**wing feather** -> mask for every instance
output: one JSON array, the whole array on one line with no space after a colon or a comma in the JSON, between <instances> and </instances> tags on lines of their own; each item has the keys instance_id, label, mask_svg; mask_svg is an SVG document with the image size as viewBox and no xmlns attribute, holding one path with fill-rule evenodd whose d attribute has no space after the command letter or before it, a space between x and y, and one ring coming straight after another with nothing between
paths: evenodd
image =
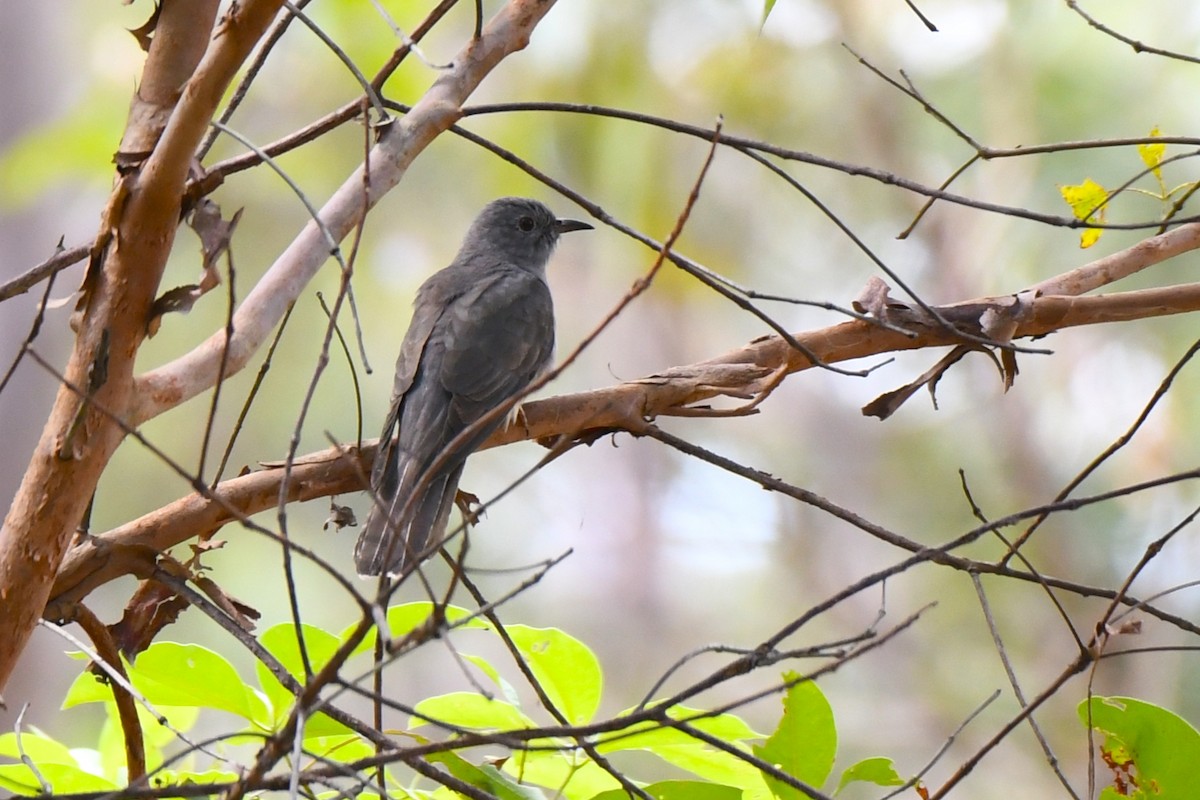
<instances>
[{"instance_id":1,"label":"wing feather","mask_svg":"<svg viewBox=\"0 0 1200 800\"><path fill-rule=\"evenodd\" d=\"M552 360L554 341L552 300L547 285L537 276L523 270L497 265L483 280L463 281L455 265L434 275L418 292L415 312L398 359L392 406L384 426L380 453L372 470L372 486L384 510L373 505L356 548L356 562L359 574L399 573L443 534L465 458L503 422L503 417L481 428L431 475L420 497L412 496L425 474L453 440L482 415L529 384ZM469 286L455 295L450 286Z\"/></svg>"}]
</instances>

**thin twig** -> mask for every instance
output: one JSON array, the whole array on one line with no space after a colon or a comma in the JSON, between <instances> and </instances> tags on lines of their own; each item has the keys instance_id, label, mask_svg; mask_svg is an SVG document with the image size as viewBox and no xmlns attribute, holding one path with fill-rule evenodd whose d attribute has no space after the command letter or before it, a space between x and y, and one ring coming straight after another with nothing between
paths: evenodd
<instances>
[{"instance_id":1,"label":"thin twig","mask_svg":"<svg viewBox=\"0 0 1200 800\"><path fill-rule=\"evenodd\" d=\"M42 281L55 275L59 272L87 258L91 250L91 245L80 245L65 250L60 242L54 255L32 268L0 285L0 302L24 293Z\"/></svg>"}]
</instances>

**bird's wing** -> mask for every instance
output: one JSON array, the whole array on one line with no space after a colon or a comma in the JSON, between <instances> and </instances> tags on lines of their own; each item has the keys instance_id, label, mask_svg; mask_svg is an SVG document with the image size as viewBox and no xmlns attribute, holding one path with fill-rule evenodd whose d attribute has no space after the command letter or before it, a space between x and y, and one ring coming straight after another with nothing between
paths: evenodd
<instances>
[{"instance_id":1,"label":"bird's wing","mask_svg":"<svg viewBox=\"0 0 1200 800\"><path fill-rule=\"evenodd\" d=\"M414 301L414 313L403 341L397 363L392 396L393 404L407 392L414 380L430 335L440 319L455 302L460 300L463 291L454 289L455 285L465 283L461 271L452 267L437 272L422 284Z\"/></svg>"},{"instance_id":2,"label":"bird's wing","mask_svg":"<svg viewBox=\"0 0 1200 800\"><path fill-rule=\"evenodd\" d=\"M434 274L419 287L414 303L414 312L401 346L397 361L390 407L380 438L380 454L375 459L372 472L372 486L378 489L383 478L382 472L386 466L395 464L397 456L393 439L401 422L405 396L414 383L428 342L435 327L455 298L451 288L455 282L449 268Z\"/></svg>"},{"instance_id":3,"label":"bird's wing","mask_svg":"<svg viewBox=\"0 0 1200 800\"><path fill-rule=\"evenodd\" d=\"M554 352L554 325L551 295L545 282L537 276L524 270L504 269L463 297L464 302L451 305L445 322L450 333L440 375L442 384L453 398L454 413L465 426L525 387L549 365ZM500 423L488 427L488 433Z\"/></svg>"},{"instance_id":4,"label":"bird's wing","mask_svg":"<svg viewBox=\"0 0 1200 800\"><path fill-rule=\"evenodd\" d=\"M373 507L358 543L356 558L360 574L398 573L408 560L424 551L432 538L441 536L465 458L502 422L502 418L477 430L429 479L420 497L411 497L425 474L454 438L483 414L527 385L552 358L554 337L552 304L548 288L538 277L522 270L502 268L490 271L458 296L439 292L442 285L453 285L454 281L439 282L440 273L423 286L398 360L394 396L371 481L386 514ZM394 443L390 438L397 425L400 429Z\"/></svg>"}]
</instances>

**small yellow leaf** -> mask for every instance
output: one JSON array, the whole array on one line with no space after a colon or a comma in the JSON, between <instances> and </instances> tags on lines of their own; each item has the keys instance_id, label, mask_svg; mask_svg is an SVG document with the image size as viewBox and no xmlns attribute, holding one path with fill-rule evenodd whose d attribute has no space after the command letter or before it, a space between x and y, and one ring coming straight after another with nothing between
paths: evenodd
<instances>
[{"instance_id":1,"label":"small yellow leaf","mask_svg":"<svg viewBox=\"0 0 1200 800\"><path fill-rule=\"evenodd\" d=\"M1165 144L1159 143L1153 144L1142 144L1137 146L1138 152L1146 166L1151 169L1155 176L1161 179L1160 168L1165 152ZM1149 133L1150 137L1156 138L1161 135L1159 127L1155 126Z\"/></svg>"},{"instance_id":2,"label":"small yellow leaf","mask_svg":"<svg viewBox=\"0 0 1200 800\"><path fill-rule=\"evenodd\" d=\"M1108 200L1108 194L1104 187L1088 177L1082 184L1060 186L1060 192L1063 198L1071 208L1074 215L1077 219L1084 220L1089 219Z\"/></svg>"},{"instance_id":3,"label":"small yellow leaf","mask_svg":"<svg viewBox=\"0 0 1200 800\"><path fill-rule=\"evenodd\" d=\"M1102 229L1094 228L1089 228L1082 231L1080 237L1080 245L1081 249L1087 249L1096 243L1102 234Z\"/></svg>"},{"instance_id":4,"label":"small yellow leaf","mask_svg":"<svg viewBox=\"0 0 1200 800\"><path fill-rule=\"evenodd\" d=\"M1105 220L1105 204L1108 198L1107 190L1089 177L1082 184L1076 185L1059 186L1063 198L1071 208L1076 219L1103 224ZM1086 249L1095 244L1102 234L1102 229L1090 228L1081 232L1080 247Z\"/></svg>"}]
</instances>

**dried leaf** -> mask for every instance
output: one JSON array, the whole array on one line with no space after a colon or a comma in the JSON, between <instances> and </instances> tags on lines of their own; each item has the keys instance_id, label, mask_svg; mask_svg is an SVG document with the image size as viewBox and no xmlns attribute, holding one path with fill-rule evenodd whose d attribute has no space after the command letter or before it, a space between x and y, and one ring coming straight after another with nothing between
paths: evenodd
<instances>
[{"instance_id":1,"label":"dried leaf","mask_svg":"<svg viewBox=\"0 0 1200 800\"><path fill-rule=\"evenodd\" d=\"M122 620L108 628L121 653L131 660L150 645L161 630L176 621L180 613L188 607L188 602L163 584L153 581L143 581L127 605Z\"/></svg>"},{"instance_id":2,"label":"dried leaf","mask_svg":"<svg viewBox=\"0 0 1200 800\"><path fill-rule=\"evenodd\" d=\"M207 198L202 198L197 203L195 208L189 218L189 224L201 240L205 275L200 283L206 292L219 283L220 277L216 269L216 264L220 256L228 250L231 243L231 239L244 209L240 209L227 220L222 219L219 205Z\"/></svg>"},{"instance_id":3,"label":"dried leaf","mask_svg":"<svg viewBox=\"0 0 1200 800\"><path fill-rule=\"evenodd\" d=\"M147 335L152 338L158 331L161 324L161 318L164 314L172 312L187 313L203 293L200 286L196 284L190 284L173 288L156 299L151 308L146 327Z\"/></svg>"},{"instance_id":4,"label":"dried leaf","mask_svg":"<svg viewBox=\"0 0 1200 800\"><path fill-rule=\"evenodd\" d=\"M881 320L886 317L888 307L891 303L890 295L890 288L886 282L876 276L871 276L857 298L852 303L852 308L860 313L870 314Z\"/></svg>"},{"instance_id":5,"label":"dried leaf","mask_svg":"<svg viewBox=\"0 0 1200 800\"><path fill-rule=\"evenodd\" d=\"M889 417L921 387L928 386L936 410L935 388L943 373L960 360L969 352L977 348L965 346L956 347L927 371L909 384L881 395L862 408L862 415L873 416L883 420Z\"/></svg>"},{"instance_id":6,"label":"dried leaf","mask_svg":"<svg viewBox=\"0 0 1200 800\"><path fill-rule=\"evenodd\" d=\"M1007 392L1015 382L1015 378L1019 372L1016 359L1016 352L1007 349L1000 352L1000 364L1004 391Z\"/></svg>"},{"instance_id":7,"label":"dried leaf","mask_svg":"<svg viewBox=\"0 0 1200 800\"><path fill-rule=\"evenodd\" d=\"M255 627L255 621L261 618L261 614L256 609L229 596L212 580L204 576L197 576L192 579L197 587L203 591L214 603L224 611L245 631L253 631Z\"/></svg>"},{"instance_id":8,"label":"dried leaf","mask_svg":"<svg viewBox=\"0 0 1200 800\"><path fill-rule=\"evenodd\" d=\"M161 12L161 4L156 1L154 10L148 21L138 28L129 31L134 36L144 53L149 51L153 33L157 25ZM130 4L133 0L124 0L126 5Z\"/></svg>"},{"instance_id":9,"label":"dried leaf","mask_svg":"<svg viewBox=\"0 0 1200 800\"><path fill-rule=\"evenodd\" d=\"M58 309L67 305L78 298L80 291L76 290L75 292L57 299L48 300L44 307L48 310Z\"/></svg>"},{"instance_id":10,"label":"dried leaf","mask_svg":"<svg viewBox=\"0 0 1200 800\"><path fill-rule=\"evenodd\" d=\"M983 335L1001 344L1010 342L1020 324L1026 320L1033 311L1033 302L1041 293L1036 291L1025 291L1009 297L1007 306L1001 306L998 302L988 307L981 315L979 320Z\"/></svg>"},{"instance_id":11,"label":"dried leaf","mask_svg":"<svg viewBox=\"0 0 1200 800\"><path fill-rule=\"evenodd\" d=\"M1139 635L1142 631L1142 620L1127 620L1118 625L1106 624L1105 629L1109 635Z\"/></svg>"},{"instance_id":12,"label":"dried leaf","mask_svg":"<svg viewBox=\"0 0 1200 800\"><path fill-rule=\"evenodd\" d=\"M478 496L472 493L460 489L456 491L455 503L467 524L474 525L478 523L484 512L484 506L481 502Z\"/></svg>"},{"instance_id":13,"label":"dried leaf","mask_svg":"<svg viewBox=\"0 0 1200 800\"><path fill-rule=\"evenodd\" d=\"M161 325L161 317L170 312L187 313L199 298L220 284L221 278L217 265L220 256L228 251L233 233L241 216L242 208L235 212L229 220L222 219L219 205L206 198L201 198L189 218L189 223L200 239L202 247L203 267L199 282L173 288L157 298L151 308L146 327L148 337L154 337Z\"/></svg>"},{"instance_id":14,"label":"dried leaf","mask_svg":"<svg viewBox=\"0 0 1200 800\"><path fill-rule=\"evenodd\" d=\"M322 526L323 530L328 530L332 525L336 531L346 527L357 527L358 523L352 507L339 505L331 497L330 504L330 515Z\"/></svg>"}]
</instances>

